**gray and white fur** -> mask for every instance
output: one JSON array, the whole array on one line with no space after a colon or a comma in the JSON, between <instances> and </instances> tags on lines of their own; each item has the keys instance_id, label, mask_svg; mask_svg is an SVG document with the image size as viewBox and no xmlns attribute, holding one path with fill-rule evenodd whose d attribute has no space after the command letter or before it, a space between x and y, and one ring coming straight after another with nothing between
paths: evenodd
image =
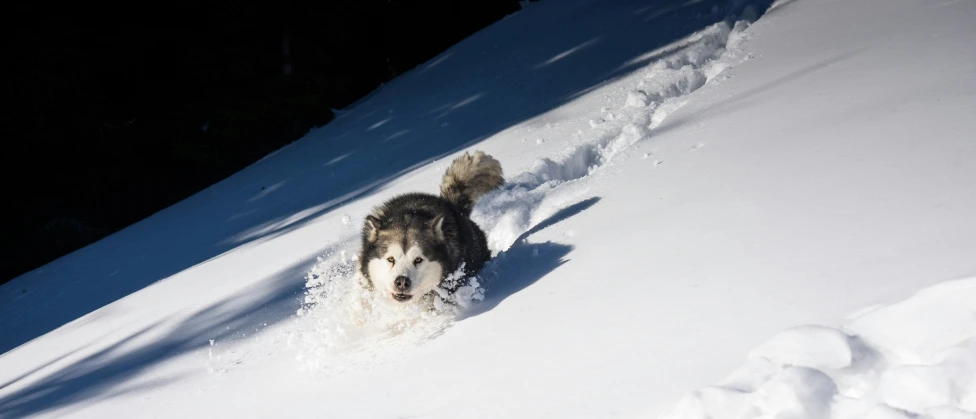
<instances>
[{"instance_id":1,"label":"gray and white fur","mask_svg":"<svg viewBox=\"0 0 976 419\"><path fill-rule=\"evenodd\" d=\"M408 193L394 197L374 209L365 219L362 231L362 245L358 261L358 271L364 286L398 302L415 301L432 297L434 288L440 285L451 293L464 284L464 280L478 273L491 256L485 234L469 217L473 207L479 198L502 185L504 181L501 165L497 160L479 150L472 154L466 153L454 160L444 175L440 188L440 196L424 193ZM462 280L449 284L444 281L464 264Z\"/></svg>"}]
</instances>

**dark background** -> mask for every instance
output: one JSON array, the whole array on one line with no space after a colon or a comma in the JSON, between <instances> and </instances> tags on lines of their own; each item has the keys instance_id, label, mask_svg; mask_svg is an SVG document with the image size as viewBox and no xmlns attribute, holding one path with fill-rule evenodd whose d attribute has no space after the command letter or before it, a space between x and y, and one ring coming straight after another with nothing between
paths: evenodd
<instances>
[{"instance_id":1,"label":"dark background","mask_svg":"<svg viewBox=\"0 0 976 419\"><path fill-rule=\"evenodd\" d=\"M237 2L225 0L192 3L156 2L118 4L82 2L74 5L39 2L7 5L0 85L3 169L0 193L10 213L0 246L0 284L140 220L228 176L333 118L330 109L341 109L391 79L434 56L469 35L519 9L517 0L412 1L378 0L299 2Z\"/></svg>"}]
</instances>

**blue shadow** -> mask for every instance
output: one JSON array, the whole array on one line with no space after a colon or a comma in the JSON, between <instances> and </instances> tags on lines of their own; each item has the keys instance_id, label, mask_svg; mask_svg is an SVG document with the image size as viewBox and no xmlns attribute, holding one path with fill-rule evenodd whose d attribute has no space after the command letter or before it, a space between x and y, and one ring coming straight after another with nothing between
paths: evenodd
<instances>
[{"instance_id":1,"label":"blue shadow","mask_svg":"<svg viewBox=\"0 0 976 419\"><path fill-rule=\"evenodd\" d=\"M269 240L290 232L349 201L381 193L389 183L404 174L472 146L509 127L559 107L589 91L640 68L655 57L646 54L712 24L738 15L750 4L761 14L772 0L743 1L735 0L623 0L589 3L565 10L556 8L556 3L540 2L468 38L431 61L397 78L362 100L332 122L224 180L121 231L0 286L0 355L156 282L216 258L243 245ZM281 275L265 279L263 290L247 290L238 297L197 313L153 343L122 348L120 343L81 359L0 399L0 417L19 417L127 391L117 383L157 363L207 344L210 338L226 337L234 328L279 322L296 312L305 266L297 265ZM490 264L498 276L487 280L489 296L482 309L488 310L564 263L572 246L552 243L529 244L519 241ZM498 51L486 61L485 51Z\"/></svg>"}]
</instances>

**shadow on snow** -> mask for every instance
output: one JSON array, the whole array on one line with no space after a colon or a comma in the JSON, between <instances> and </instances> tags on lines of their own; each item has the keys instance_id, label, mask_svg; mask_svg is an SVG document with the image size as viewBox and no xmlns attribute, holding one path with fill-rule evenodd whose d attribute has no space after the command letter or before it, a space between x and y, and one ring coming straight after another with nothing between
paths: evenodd
<instances>
[{"instance_id":1,"label":"shadow on snow","mask_svg":"<svg viewBox=\"0 0 976 419\"><path fill-rule=\"evenodd\" d=\"M551 226L576 215L584 211L600 201L600 197L592 197L562 209L534 226L521 235L510 248L500 253L487 264L480 276L481 286L485 288L485 300L463 314L461 319L477 316L494 308L508 297L528 287L568 261L566 257L573 249L572 245L549 242L541 243L527 243L528 237Z\"/></svg>"},{"instance_id":2,"label":"shadow on snow","mask_svg":"<svg viewBox=\"0 0 976 419\"><path fill-rule=\"evenodd\" d=\"M647 54L712 24L740 14L748 4L761 14L772 1L706 0L625 0L610 2L592 2L568 11L555 8L555 3L540 2L468 38L437 57L378 89L327 125L220 182L121 231L0 286L0 353L4 353L145 287L244 246L284 235L345 203L379 193L395 178L474 145L509 127L552 110L601 85L638 69L654 58ZM162 333L162 322L32 382L24 389L0 397L0 416L20 416L164 384L128 385L126 379L163 361L196 349L239 328L282 321L297 310L306 266L298 264L280 274L263 280L261 289L247 291L195 314ZM489 294L481 312L486 311L564 263L571 246L551 243L530 244L520 240L491 264L498 276L488 280ZM524 237L573 214L564 212L528 231ZM30 379L28 373L0 385L0 392L12 383ZM597 201L563 210L580 212ZM163 336L148 343L137 343L159 333Z\"/></svg>"}]
</instances>

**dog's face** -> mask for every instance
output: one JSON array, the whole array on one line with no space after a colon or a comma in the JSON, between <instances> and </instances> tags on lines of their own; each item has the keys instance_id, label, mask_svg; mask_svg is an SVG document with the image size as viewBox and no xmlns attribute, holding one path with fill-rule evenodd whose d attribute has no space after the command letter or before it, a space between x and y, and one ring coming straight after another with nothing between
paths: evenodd
<instances>
[{"instance_id":1,"label":"dog's face","mask_svg":"<svg viewBox=\"0 0 976 419\"><path fill-rule=\"evenodd\" d=\"M446 259L446 251L443 238L443 218L429 219L425 220L421 217L403 216L397 219L385 220L369 215L366 219L364 230L364 269L375 290L384 296L399 302L416 301L439 285L446 271L443 263Z\"/></svg>"}]
</instances>

